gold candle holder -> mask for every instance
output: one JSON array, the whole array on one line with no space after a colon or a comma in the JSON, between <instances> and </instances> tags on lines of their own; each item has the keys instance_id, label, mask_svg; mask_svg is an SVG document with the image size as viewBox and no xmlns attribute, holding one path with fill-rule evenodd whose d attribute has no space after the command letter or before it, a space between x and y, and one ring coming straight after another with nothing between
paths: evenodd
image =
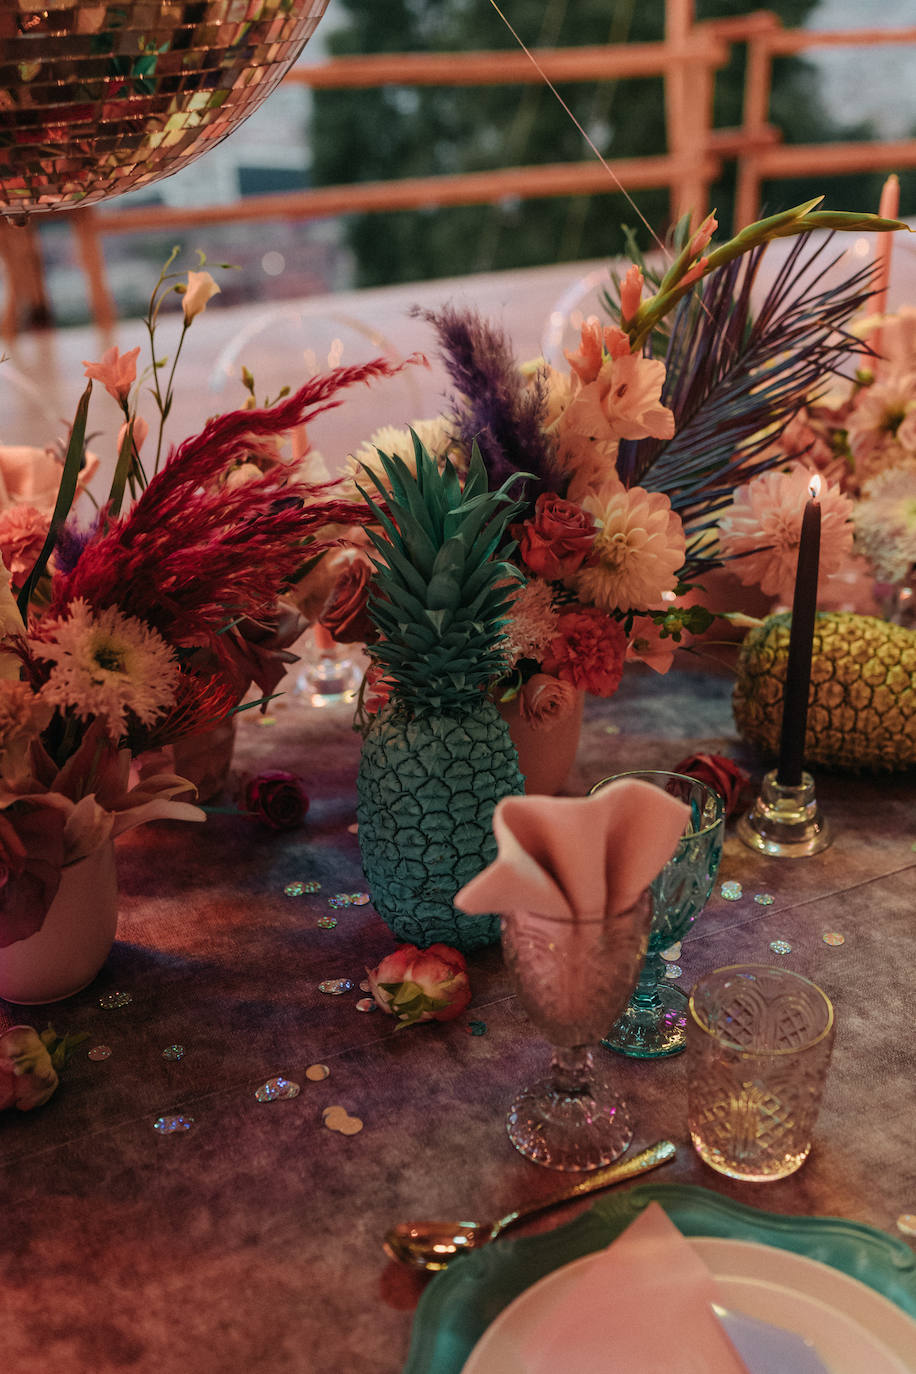
<instances>
[{"instance_id":1,"label":"gold candle holder","mask_svg":"<svg viewBox=\"0 0 916 1374\"><path fill-rule=\"evenodd\" d=\"M777 780L777 770L765 774L759 795L750 811L738 821L737 834L748 847L766 855L783 858L805 857L821 852L833 842L831 832L816 800L814 782L810 774L803 771L799 786L786 786Z\"/></svg>"}]
</instances>

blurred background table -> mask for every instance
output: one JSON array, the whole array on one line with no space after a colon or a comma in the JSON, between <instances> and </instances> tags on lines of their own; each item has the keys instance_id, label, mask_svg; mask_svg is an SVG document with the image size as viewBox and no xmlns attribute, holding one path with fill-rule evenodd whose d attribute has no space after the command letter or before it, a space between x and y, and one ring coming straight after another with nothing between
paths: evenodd
<instances>
[{"instance_id":1,"label":"blurred background table","mask_svg":"<svg viewBox=\"0 0 916 1374\"><path fill-rule=\"evenodd\" d=\"M265 721L252 711L241 716L235 763L242 774L273 766L301 772L313 800L304 830L278 835L237 814L213 814L204 826L158 825L127 835L117 851L122 904L118 943L96 983L56 1008L0 1008L12 1020L88 1033L50 1104L28 1115L5 1113L0 1128L4 1237L0 1294L0 1366L9 1374L81 1374L264 1371L268 1374L395 1374L406 1358L414 1309L425 1280L400 1269L381 1252L381 1235L396 1220L427 1216L486 1216L551 1193L559 1178L519 1157L505 1136L504 1113L514 1091L545 1063L547 1052L513 998L497 947L469 959L474 1001L458 1021L396 1032L389 1017L356 1009L365 972L396 944L370 904L329 909L329 897L364 888L354 827L358 742L345 704L318 711L290 694L273 704ZM835 1002L839 1034L812 1156L795 1176L767 1186L733 1183L702 1166L688 1143L683 1056L652 1063L612 1058L637 1123L633 1150L666 1136L678 1145L678 1158L652 1179L695 1183L770 1212L846 1216L895 1234L898 1215L916 1210L913 1148L912 924L916 897L916 780L910 775L879 779L819 776L817 793L835 831L834 846L814 859L780 862L755 856L729 833L715 894L682 948L682 989L708 968L743 961L782 962L821 984ZM697 749L743 757L730 717L728 675L676 669L663 679L636 669L609 702L590 702L570 792L582 793L599 777L632 767L671 767ZM255 1088L278 1074L302 1084L296 1099L260 1103ZM322 1125L322 1109L338 1103L365 1125L349 1138ZM152 1127L159 1115L193 1117L190 1131L161 1136ZM312 878L322 883L317 894L287 897L286 884ZM558 1225L589 1203L570 1205L529 1228ZM131 994L129 1005L106 1010L99 999L116 990ZM725 901L719 885L730 878L744 885L740 901ZM350 978L353 990L329 997L318 983ZM328 1065L329 1078L311 1083L304 1072L314 1062ZM108 1060L91 1061L86 1052L100 1043L112 1048ZM184 1058L169 1062L161 1052L178 1042ZM769 949L775 938L792 945L781 957ZM823 943L826 931L844 935L841 946Z\"/></svg>"}]
</instances>

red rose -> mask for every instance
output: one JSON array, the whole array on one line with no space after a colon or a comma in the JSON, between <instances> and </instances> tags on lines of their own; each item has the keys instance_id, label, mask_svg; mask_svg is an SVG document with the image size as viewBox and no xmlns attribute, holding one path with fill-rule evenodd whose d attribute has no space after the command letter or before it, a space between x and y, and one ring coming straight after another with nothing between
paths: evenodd
<instances>
[{"instance_id":1,"label":"red rose","mask_svg":"<svg viewBox=\"0 0 916 1374\"><path fill-rule=\"evenodd\" d=\"M750 781L749 775L731 760L723 756L704 754L695 754L686 758L676 765L673 771L690 776L708 784L724 798L726 816L730 816L742 809L741 794Z\"/></svg>"},{"instance_id":2,"label":"red rose","mask_svg":"<svg viewBox=\"0 0 916 1374\"><path fill-rule=\"evenodd\" d=\"M261 773L246 784L244 792L245 809L275 830L292 830L302 824L310 803L300 778L289 772L274 770Z\"/></svg>"},{"instance_id":3,"label":"red rose","mask_svg":"<svg viewBox=\"0 0 916 1374\"><path fill-rule=\"evenodd\" d=\"M325 627L337 642L344 643L372 643L377 637L377 632L367 612L367 601L374 568L367 555L361 551L353 550L352 556L347 559L319 617L319 623Z\"/></svg>"},{"instance_id":4,"label":"red rose","mask_svg":"<svg viewBox=\"0 0 916 1374\"><path fill-rule=\"evenodd\" d=\"M456 950L443 944L434 944L424 951L407 943L389 955L373 970L367 969L370 990L380 1008L396 1017L399 1027L430 1020L447 1021L455 1018L462 1013L470 1001L471 993L464 956Z\"/></svg>"},{"instance_id":5,"label":"red rose","mask_svg":"<svg viewBox=\"0 0 916 1374\"><path fill-rule=\"evenodd\" d=\"M563 721L572 713L576 704L577 690L570 682L542 673L535 673L522 687L519 699L519 715L533 730L549 730Z\"/></svg>"},{"instance_id":6,"label":"red rose","mask_svg":"<svg viewBox=\"0 0 916 1374\"><path fill-rule=\"evenodd\" d=\"M627 643L621 624L596 607L574 606L559 616L557 630L542 661L542 670L594 695L608 697L616 691L622 676Z\"/></svg>"},{"instance_id":7,"label":"red rose","mask_svg":"<svg viewBox=\"0 0 916 1374\"><path fill-rule=\"evenodd\" d=\"M549 493L543 493L537 498L534 518L512 528L512 533L518 540L521 557L528 568L548 580L558 580L571 576L582 566L592 549L595 536L595 523L591 515L574 503Z\"/></svg>"}]
</instances>

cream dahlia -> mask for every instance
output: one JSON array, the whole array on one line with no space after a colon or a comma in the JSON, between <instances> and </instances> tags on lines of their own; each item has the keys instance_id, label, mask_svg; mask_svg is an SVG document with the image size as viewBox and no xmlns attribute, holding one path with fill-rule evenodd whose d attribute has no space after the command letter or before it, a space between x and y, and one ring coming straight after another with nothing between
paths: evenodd
<instances>
[{"instance_id":1,"label":"cream dahlia","mask_svg":"<svg viewBox=\"0 0 916 1374\"><path fill-rule=\"evenodd\" d=\"M127 616L112 607L97 612L80 597L71 603L68 617L49 628L50 640L33 645L35 657L54 662L50 676L39 695L44 702L70 709L83 719L98 717L105 720L113 736L125 732L128 712L144 725L150 725L168 710L175 698L180 673L173 651L159 633L135 617Z\"/></svg>"},{"instance_id":2,"label":"cream dahlia","mask_svg":"<svg viewBox=\"0 0 916 1374\"><path fill-rule=\"evenodd\" d=\"M855 508L855 536L857 548L867 556L879 580L895 584L905 581L916 565L916 462L891 469L874 477L865 486L862 498Z\"/></svg>"},{"instance_id":3,"label":"cream dahlia","mask_svg":"<svg viewBox=\"0 0 916 1374\"><path fill-rule=\"evenodd\" d=\"M617 482L583 498L583 509L595 518L597 529L591 562L578 573L575 585L578 598L607 610L647 609L658 605L664 593L675 590L677 575L685 560L685 539L683 527L667 496L637 487L627 489Z\"/></svg>"}]
</instances>

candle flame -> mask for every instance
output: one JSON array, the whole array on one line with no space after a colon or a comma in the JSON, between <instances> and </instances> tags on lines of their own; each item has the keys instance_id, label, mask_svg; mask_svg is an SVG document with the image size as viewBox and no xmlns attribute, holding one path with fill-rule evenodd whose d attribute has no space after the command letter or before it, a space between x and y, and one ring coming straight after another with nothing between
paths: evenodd
<instances>
[{"instance_id":1,"label":"candle flame","mask_svg":"<svg viewBox=\"0 0 916 1374\"><path fill-rule=\"evenodd\" d=\"M808 489L812 500L817 500L820 494L822 483L820 475L814 474L811 479Z\"/></svg>"}]
</instances>

